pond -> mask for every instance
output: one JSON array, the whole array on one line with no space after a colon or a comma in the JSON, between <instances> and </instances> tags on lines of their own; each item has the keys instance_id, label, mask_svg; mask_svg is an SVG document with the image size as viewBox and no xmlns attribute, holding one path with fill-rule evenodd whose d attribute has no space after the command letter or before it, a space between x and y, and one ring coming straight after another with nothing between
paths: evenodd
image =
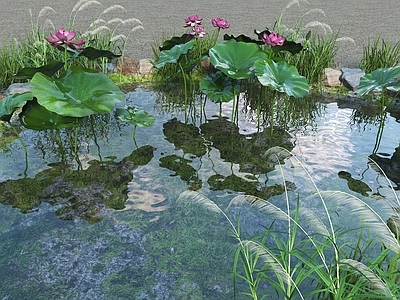
<instances>
[{"instance_id":1,"label":"pond","mask_svg":"<svg viewBox=\"0 0 400 300\"><path fill-rule=\"evenodd\" d=\"M127 104L141 108L156 116L153 127L138 128L134 137L132 126L120 121L112 114L86 118L78 129L77 151L74 150L74 129L37 131L19 128L21 138L27 150L26 155L21 143L9 128L2 126L0 148L0 204L1 299L233 299L232 271L236 242L225 218L200 206L177 200L182 192L190 190L203 194L224 210L237 194L250 194L280 205L286 191L301 201L316 189L345 191L360 197L377 210L385 200L394 203L400 180L400 114L388 113L380 137L379 114L371 107L333 101L320 101L313 98L297 99L276 99L264 105L259 114L251 99L255 96L242 92L235 124L231 122L231 103L214 104L197 95L193 97L194 104L185 109L175 100L174 91L165 92L139 87L126 95ZM243 234L252 235L272 221L246 209L241 209ZM285 148L302 163L297 165L287 152L281 162L267 155L270 148L275 146ZM343 214L339 221L354 226ZM237 211L231 211L232 220L237 223ZM240 291L246 291L246 286L239 285ZM380 165L380 170L370 158Z\"/></svg>"}]
</instances>

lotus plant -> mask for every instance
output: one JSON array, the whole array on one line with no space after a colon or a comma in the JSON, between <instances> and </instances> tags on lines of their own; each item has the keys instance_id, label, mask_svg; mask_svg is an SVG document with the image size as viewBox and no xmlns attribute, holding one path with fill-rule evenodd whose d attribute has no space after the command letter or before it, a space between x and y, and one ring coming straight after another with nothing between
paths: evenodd
<instances>
[{"instance_id":1,"label":"lotus plant","mask_svg":"<svg viewBox=\"0 0 400 300\"><path fill-rule=\"evenodd\" d=\"M36 130L59 129L78 125L80 118L95 114L109 113L113 110L115 105L125 100L125 95L107 75L99 71L72 64L76 57L85 57L91 61L96 59L105 57L111 59L121 56L106 50L101 50L90 47L84 47L85 41L81 39L76 39L76 31L61 28L55 33L51 33L46 39L51 45L64 52L64 61L50 61L47 65L37 68L25 68L20 70L15 77L29 79L30 91L22 94L10 95L2 101L0 108L0 119L9 121L16 108L23 107L19 115L21 124L27 128Z\"/></svg>"},{"instance_id":2,"label":"lotus plant","mask_svg":"<svg viewBox=\"0 0 400 300\"><path fill-rule=\"evenodd\" d=\"M253 39L244 35L235 36L224 34L224 42L217 43L220 30L230 28L229 22L221 18L213 18L211 23L218 31L207 52L200 52L200 61L196 54L192 60L188 54L199 43L198 38L204 37L205 33L202 24L203 19L197 15L193 15L184 19L185 27L190 27L190 33L165 41L160 48L161 52L157 61L154 66L158 69L163 67L167 64L175 64L179 66L177 73L183 76L186 94L185 70L192 70L202 60L208 58L212 66L217 69L218 74L212 74L207 76L200 81L200 91L215 102L225 102L232 95L234 101L240 90L240 81L257 77L260 84L276 91L298 98L304 97L309 92L307 79L299 74L297 68L290 65L277 53L281 51L287 51L293 54L299 53L303 48L301 44L288 40L277 32L272 32L267 29L263 31L254 31L259 39ZM231 116L235 114L233 108Z\"/></svg>"},{"instance_id":3,"label":"lotus plant","mask_svg":"<svg viewBox=\"0 0 400 300\"><path fill-rule=\"evenodd\" d=\"M287 39L283 37L276 33L271 33L273 32L267 33L269 32L264 32L263 34L262 41L267 44L271 46L283 46L283 45L286 40Z\"/></svg>"},{"instance_id":4,"label":"lotus plant","mask_svg":"<svg viewBox=\"0 0 400 300\"><path fill-rule=\"evenodd\" d=\"M69 31L62 28L60 28L55 34L51 33L49 38L45 38L51 45L56 47L62 45L66 45L74 49L79 50L83 50L83 46L82 46L85 42L85 41L81 39L81 40L74 41L75 35L76 37L76 32L73 30Z\"/></svg>"}]
</instances>

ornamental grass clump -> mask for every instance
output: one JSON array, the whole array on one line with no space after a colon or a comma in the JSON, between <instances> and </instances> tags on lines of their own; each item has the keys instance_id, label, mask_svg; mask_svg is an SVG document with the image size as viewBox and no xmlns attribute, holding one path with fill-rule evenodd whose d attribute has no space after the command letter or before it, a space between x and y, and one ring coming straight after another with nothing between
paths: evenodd
<instances>
[{"instance_id":1,"label":"ornamental grass clump","mask_svg":"<svg viewBox=\"0 0 400 300\"><path fill-rule=\"evenodd\" d=\"M211 200L197 192L183 192L177 201L198 203L222 215L227 221L234 237L238 243L233 265L233 274L235 289L235 297L242 293L251 299L378 299L400 299L400 278L399 267L400 243L386 223L386 219L399 214L392 208L399 206L400 202L393 190L393 200L384 199L377 212L368 202L366 198L359 198L343 191L323 191L319 190L311 175L299 160L284 148L274 147L267 151L264 158L276 166L276 171L268 175L271 179L281 177L284 188L288 182L298 182L304 185L306 196L286 188L284 195L266 200L251 195L238 195L232 199L226 209L222 209ZM241 281L248 285L248 291L240 291L236 289ZM309 179L310 187L306 186ZM255 223L260 225L254 228Z\"/></svg>"},{"instance_id":2,"label":"ornamental grass clump","mask_svg":"<svg viewBox=\"0 0 400 300\"><path fill-rule=\"evenodd\" d=\"M366 73L370 73L375 70L381 68L389 68L394 67L400 65L400 41L393 43L389 40L385 40L378 35L373 42L371 39L368 39L368 44L363 49L363 55L360 64L360 68Z\"/></svg>"},{"instance_id":3,"label":"ornamental grass clump","mask_svg":"<svg viewBox=\"0 0 400 300\"><path fill-rule=\"evenodd\" d=\"M63 60L65 55L53 47L45 40L49 33L57 30L54 26L51 16L56 14L56 10L49 6L45 6L40 11L35 21L31 15L31 27L29 32L22 36L12 40L8 46L4 46L0 51L0 68L2 72L0 75L0 86L6 88L10 83L17 82L23 82L27 79L12 77L20 68L33 68L42 66L52 60ZM91 19L90 24L86 27L81 24L78 26L77 16L88 10L93 14L96 8L101 7L101 2L90 0L83 0L76 3L73 8L68 20L68 25L65 29L69 30L75 28L77 40L85 40L85 46L97 49L108 50L112 52L121 54L121 60L124 55L126 45L129 40L132 33L143 28L142 23L136 18L118 18L106 19L107 15L116 11L120 11L120 16L127 12L125 8L117 4L108 7L101 12L97 18L87 18L84 20ZM111 62L110 58L102 57L90 61L78 57L72 61L74 64L92 68L100 69L105 73L107 70L107 63Z\"/></svg>"}]
</instances>

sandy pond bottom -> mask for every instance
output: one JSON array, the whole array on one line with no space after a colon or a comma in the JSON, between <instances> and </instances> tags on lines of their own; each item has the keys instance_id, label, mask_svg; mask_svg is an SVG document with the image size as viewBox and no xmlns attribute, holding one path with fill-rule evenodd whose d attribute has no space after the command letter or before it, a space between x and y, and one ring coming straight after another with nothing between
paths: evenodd
<instances>
[{"instance_id":1,"label":"sandy pond bottom","mask_svg":"<svg viewBox=\"0 0 400 300\"><path fill-rule=\"evenodd\" d=\"M112 115L85 122L79 129L79 151L73 153L68 133L22 131L21 136L28 149L27 161L19 141L10 134L0 146L0 219L0 299L231 299L233 295L232 270L236 242L231 236L227 221L220 215L193 204L177 201L180 194L189 189L198 191L225 209L233 197L244 193L260 196L283 208L283 174L293 202L316 191L305 170L309 172L320 190L340 190L354 194L378 209L383 200L395 201L388 182L368 159L375 147L378 129L376 117L367 117L355 109L339 108L337 103L315 103L300 117L287 117L287 125L256 130L257 119L251 111L241 105L238 126L232 126L228 119L231 115L229 103L222 106L222 118L218 117L219 106L209 103L205 107L189 110L186 119L183 111L165 100L165 94L139 88L127 95L127 104L137 106L158 117L151 128L139 128L134 140L132 127L116 120ZM392 169L399 164L400 124L391 116L387 117L378 152L373 156L387 173L394 188L400 183L398 173ZM270 219L246 207L240 210L244 234L252 234L271 223ZM291 151L303 164L287 159L281 168L263 154L272 146L282 146ZM343 213L337 223L343 228L354 226L346 217L344 208L335 208ZM362 181L369 189L350 189L352 180ZM238 209L226 213L236 222ZM303 202L320 213L321 206ZM264 292L274 296L269 287L263 286ZM346 172L350 177L338 176L339 172ZM245 285L239 285L240 291L246 291Z\"/></svg>"}]
</instances>

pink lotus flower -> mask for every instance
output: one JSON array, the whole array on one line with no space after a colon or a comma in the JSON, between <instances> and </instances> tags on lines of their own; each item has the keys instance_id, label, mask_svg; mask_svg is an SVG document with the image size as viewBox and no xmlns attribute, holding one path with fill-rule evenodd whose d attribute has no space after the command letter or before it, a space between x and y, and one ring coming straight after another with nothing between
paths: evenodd
<instances>
[{"instance_id":1,"label":"pink lotus flower","mask_svg":"<svg viewBox=\"0 0 400 300\"><path fill-rule=\"evenodd\" d=\"M187 24L183 27L194 27L200 25L201 25L202 21L203 18L201 18L197 15L193 15L183 20Z\"/></svg>"},{"instance_id":2,"label":"pink lotus flower","mask_svg":"<svg viewBox=\"0 0 400 300\"><path fill-rule=\"evenodd\" d=\"M221 29L226 29L230 27L230 25L227 20L226 20L219 18L214 18L216 19L212 19L212 25L215 27L217 27Z\"/></svg>"},{"instance_id":3,"label":"pink lotus flower","mask_svg":"<svg viewBox=\"0 0 400 300\"><path fill-rule=\"evenodd\" d=\"M198 26L194 27L192 27L192 31L188 33L191 35L193 35L197 37L202 38L208 33L204 32L204 27Z\"/></svg>"},{"instance_id":4,"label":"pink lotus flower","mask_svg":"<svg viewBox=\"0 0 400 300\"><path fill-rule=\"evenodd\" d=\"M272 33L272 32L270 33L264 33L263 36L262 41L271 46L283 46L283 45L286 40L285 38L276 33Z\"/></svg>"},{"instance_id":5,"label":"pink lotus flower","mask_svg":"<svg viewBox=\"0 0 400 300\"><path fill-rule=\"evenodd\" d=\"M61 28L55 33L56 34L50 33L51 38L45 38L51 45L56 47L64 44L74 49L78 50L82 50L83 49L82 45L86 42L83 40L79 40L75 41L71 40L76 36L76 32L73 30L69 31Z\"/></svg>"}]
</instances>

